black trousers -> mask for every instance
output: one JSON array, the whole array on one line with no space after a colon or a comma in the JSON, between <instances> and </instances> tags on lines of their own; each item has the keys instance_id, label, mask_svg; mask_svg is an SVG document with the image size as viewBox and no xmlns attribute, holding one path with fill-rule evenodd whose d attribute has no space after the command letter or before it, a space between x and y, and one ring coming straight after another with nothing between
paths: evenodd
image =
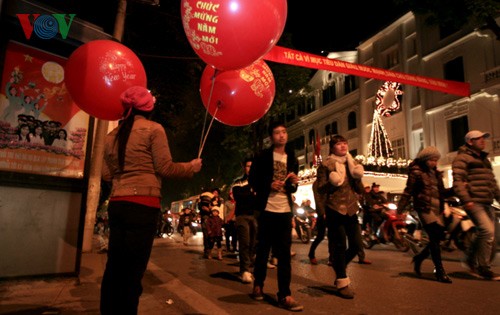
<instances>
[{"instance_id":1,"label":"black trousers","mask_svg":"<svg viewBox=\"0 0 500 315\"><path fill-rule=\"evenodd\" d=\"M158 216L160 209L123 201L109 202L108 210L110 230L109 240L108 257L101 287L101 294L100 309L102 315L133 315L137 314L139 299L143 289L141 282L149 260L157 226Z\"/></svg>"},{"instance_id":2,"label":"black trousers","mask_svg":"<svg viewBox=\"0 0 500 315\"><path fill-rule=\"evenodd\" d=\"M277 276L278 280L278 296L281 298L291 295L290 287L291 279L291 246L292 216L291 212L287 213L275 213L267 211L263 211L258 218L257 245L254 272L255 281L253 285L263 287L267 272L267 264L270 252L272 247L273 254L278 260Z\"/></svg>"},{"instance_id":3,"label":"black trousers","mask_svg":"<svg viewBox=\"0 0 500 315\"><path fill-rule=\"evenodd\" d=\"M429 242L419 254L418 254L416 259L424 260L430 255L435 266L438 271L443 269L440 245L441 240L443 240L445 236L445 228L434 221L433 223L427 224L423 226L425 230L429 237Z\"/></svg>"},{"instance_id":4,"label":"black trousers","mask_svg":"<svg viewBox=\"0 0 500 315\"><path fill-rule=\"evenodd\" d=\"M358 253L360 249L358 245L362 244L361 239L361 232L360 234L358 219L356 214L351 216L341 214L336 211L327 208L326 215L328 234L329 242L333 242L333 252L332 256L333 260L332 264L338 280L347 277L346 271L347 265Z\"/></svg>"}]
</instances>

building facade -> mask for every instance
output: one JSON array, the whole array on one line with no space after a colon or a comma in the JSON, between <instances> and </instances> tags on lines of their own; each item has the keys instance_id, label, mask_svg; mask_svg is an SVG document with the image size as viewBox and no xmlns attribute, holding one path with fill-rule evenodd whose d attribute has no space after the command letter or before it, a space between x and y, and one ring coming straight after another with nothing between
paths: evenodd
<instances>
[{"instance_id":1,"label":"building facade","mask_svg":"<svg viewBox=\"0 0 500 315\"><path fill-rule=\"evenodd\" d=\"M500 42L491 31L471 25L458 30L449 30L426 24L423 17L416 16L410 12L359 45L356 51L329 54L328 58L339 59L368 66L428 77L470 83L470 97L463 97L406 85L400 87L403 93L400 97L401 108L381 118L396 159L413 159L421 148L431 145L436 146L443 155L440 167L448 170L459 146L464 143L464 136L469 130L476 129L491 132L491 137L487 148L497 173L500 165L500 126L497 122L500 118ZM373 125L373 118L377 92L384 83L380 80L353 76L322 70L318 70L309 82L313 89L306 102L312 110L289 123L289 137L292 142L305 144L296 151L303 170L308 169L312 164L317 135L321 141L321 155L328 155L328 137L333 134L341 134L349 140L351 154L367 156Z\"/></svg>"}]
</instances>

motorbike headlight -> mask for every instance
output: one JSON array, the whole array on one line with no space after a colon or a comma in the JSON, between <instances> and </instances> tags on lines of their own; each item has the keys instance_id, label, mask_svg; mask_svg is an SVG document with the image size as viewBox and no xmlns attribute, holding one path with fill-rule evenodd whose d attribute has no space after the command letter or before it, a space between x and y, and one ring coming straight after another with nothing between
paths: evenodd
<instances>
[{"instance_id":1,"label":"motorbike headlight","mask_svg":"<svg viewBox=\"0 0 500 315\"><path fill-rule=\"evenodd\" d=\"M387 206L388 209L393 210L397 210L397 205L393 203L388 203Z\"/></svg>"},{"instance_id":2,"label":"motorbike headlight","mask_svg":"<svg viewBox=\"0 0 500 315\"><path fill-rule=\"evenodd\" d=\"M304 214L304 212L305 212L303 208L299 208L296 210L297 214Z\"/></svg>"},{"instance_id":3,"label":"motorbike headlight","mask_svg":"<svg viewBox=\"0 0 500 315\"><path fill-rule=\"evenodd\" d=\"M198 225L198 223L194 222L192 222L192 226L195 227L199 226Z\"/></svg>"},{"instance_id":4,"label":"motorbike headlight","mask_svg":"<svg viewBox=\"0 0 500 315\"><path fill-rule=\"evenodd\" d=\"M169 217L166 219L170 222L171 222L174 220L170 217Z\"/></svg>"},{"instance_id":5,"label":"motorbike headlight","mask_svg":"<svg viewBox=\"0 0 500 315\"><path fill-rule=\"evenodd\" d=\"M319 217L318 216L317 213L314 213L313 216L315 218Z\"/></svg>"}]
</instances>

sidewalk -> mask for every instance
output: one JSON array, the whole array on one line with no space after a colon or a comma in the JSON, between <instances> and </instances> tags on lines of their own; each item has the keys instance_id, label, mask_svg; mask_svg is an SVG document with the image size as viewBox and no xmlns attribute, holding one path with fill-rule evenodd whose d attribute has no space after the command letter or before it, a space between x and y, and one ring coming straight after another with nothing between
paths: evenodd
<instances>
[{"instance_id":1,"label":"sidewalk","mask_svg":"<svg viewBox=\"0 0 500 315\"><path fill-rule=\"evenodd\" d=\"M42 279L35 279L11 280L0 282L0 314L24 315L75 314L99 314L100 286L107 258L105 253L98 253L96 249L91 252L82 254L80 273L79 277L58 277ZM166 247L183 241L174 237L165 239L155 239L155 246L159 244ZM158 307L159 301L152 299L141 300L141 308L148 309L154 309ZM147 303L153 303L156 305L147 305ZM94 244L98 243L94 238Z\"/></svg>"}]
</instances>

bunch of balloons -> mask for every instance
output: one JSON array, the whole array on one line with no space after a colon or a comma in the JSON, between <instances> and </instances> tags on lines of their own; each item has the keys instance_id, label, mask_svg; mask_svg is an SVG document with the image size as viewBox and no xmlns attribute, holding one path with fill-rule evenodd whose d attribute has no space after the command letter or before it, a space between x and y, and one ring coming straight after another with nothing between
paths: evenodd
<instances>
[{"instance_id":1,"label":"bunch of balloons","mask_svg":"<svg viewBox=\"0 0 500 315\"><path fill-rule=\"evenodd\" d=\"M262 59L276 44L284 30L287 13L287 0L181 0L181 14L184 30L193 49L207 65L201 78L200 91L204 105L214 118L227 125L240 126L249 124L261 118L269 109L275 96L275 84L272 72ZM136 85L147 87L147 81L144 68L138 57L128 48L120 43L109 40L95 40L82 45L71 54L65 67L65 81L67 89L74 101L82 110L95 117L107 120L117 120L121 118L124 110L119 95L129 87Z\"/></svg>"},{"instance_id":2,"label":"bunch of balloons","mask_svg":"<svg viewBox=\"0 0 500 315\"><path fill-rule=\"evenodd\" d=\"M213 0L209 1L191 0L181 0L181 16L185 33L191 46L200 58L207 63L201 79L200 90L203 102L209 113L222 123L233 126L240 126L249 124L256 121L266 114L272 103L275 93L275 82L271 71L265 62L261 60L277 43L284 29L287 15L287 0Z\"/></svg>"}]
</instances>

